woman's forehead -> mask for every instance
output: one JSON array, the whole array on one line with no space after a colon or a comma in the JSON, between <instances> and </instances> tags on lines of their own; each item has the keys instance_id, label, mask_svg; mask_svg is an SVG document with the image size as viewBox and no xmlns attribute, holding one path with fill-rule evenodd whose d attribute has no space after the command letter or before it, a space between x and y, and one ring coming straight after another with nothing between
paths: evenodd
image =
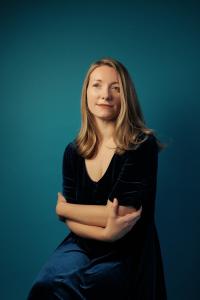
<instances>
[{"instance_id":1,"label":"woman's forehead","mask_svg":"<svg viewBox=\"0 0 200 300\"><path fill-rule=\"evenodd\" d=\"M92 71L90 75L90 79L94 81L112 81L112 83L118 83L119 81L119 76L116 70L113 68L109 66L101 66L97 67Z\"/></svg>"}]
</instances>

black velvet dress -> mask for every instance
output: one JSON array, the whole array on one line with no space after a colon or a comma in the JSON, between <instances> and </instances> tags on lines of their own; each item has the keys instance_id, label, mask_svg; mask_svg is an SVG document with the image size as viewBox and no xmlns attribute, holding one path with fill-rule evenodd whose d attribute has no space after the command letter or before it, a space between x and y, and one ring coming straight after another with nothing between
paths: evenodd
<instances>
[{"instance_id":1,"label":"black velvet dress","mask_svg":"<svg viewBox=\"0 0 200 300\"><path fill-rule=\"evenodd\" d=\"M69 143L66 147L63 158L63 193L69 203L105 205L108 199L112 200L116 197L120 205L131 206L138 208L142 205L142 215L131 231L122 238L112 243L83 238L71 232L54 251L52 255L43 267L36 278L30 291L28 299L55 299L108 300L112 299L121 300L167 300L163 265L159 241L154 219L158 158L158 148L154 136L147 136L145 141L135 150L129 150L121 155L115 153L104 175L97 183L90 178L85 165L85 159L76 152L75 140Z\"/></svg>"}]
</instances>

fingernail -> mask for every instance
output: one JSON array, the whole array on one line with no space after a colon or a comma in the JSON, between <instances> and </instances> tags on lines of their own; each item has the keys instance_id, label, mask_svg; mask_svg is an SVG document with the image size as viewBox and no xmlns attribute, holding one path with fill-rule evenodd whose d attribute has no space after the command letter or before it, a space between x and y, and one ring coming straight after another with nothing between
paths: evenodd
<instances>
[{"instance_id":1,"label":"fingernail","mask_svg":"<svg viewBox=\"0 0 200 300\"><path fill-rule=\"evenodd\" d=\"M115 197L113 202L114 206L118 205L117 204L117 199Z\"/></svg>"}]
</instances>

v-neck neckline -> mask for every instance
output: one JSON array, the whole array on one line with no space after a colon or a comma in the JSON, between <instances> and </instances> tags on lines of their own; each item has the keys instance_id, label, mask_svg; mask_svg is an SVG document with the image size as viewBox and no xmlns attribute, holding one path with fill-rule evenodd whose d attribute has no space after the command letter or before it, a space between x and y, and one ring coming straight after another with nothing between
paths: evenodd
<instances>
[{"instance_id":1,"label":"v-neck neckline","mask_svg":"<svg viewBox=\"0 0 200 300\"><path fill-rule=\"evenodd\" d=\"M90 176L88 172L84 156L83 159L83 163L85 171L86 174L88 178L91 182L95 184L99 184L106 176L110 168L115 156L116 156L116 152L115 151L112 157L106 170L102 176L98 181L94 181Z\"/></svg>"}]
</instances>

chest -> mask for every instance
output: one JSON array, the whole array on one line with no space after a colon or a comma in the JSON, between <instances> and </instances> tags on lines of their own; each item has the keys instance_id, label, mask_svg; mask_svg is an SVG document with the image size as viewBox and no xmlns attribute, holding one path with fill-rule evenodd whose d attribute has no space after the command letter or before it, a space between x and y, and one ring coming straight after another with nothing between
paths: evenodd
<instances>
[{"instance_id":1,"label":"chest","mask_svg":"<svg viewBox=\"0 0 200 300\"><path fill-rule=\"evenodd\" d=\"M95 158L89 159L85 159L85 165L88 175L91 179L93 181L97 182L104 176L108 169L111 163L113 158L114 158L115 153L112 149L112 151L105 151L98 153L98 154Z\"/></svg>"}]
</instances>

